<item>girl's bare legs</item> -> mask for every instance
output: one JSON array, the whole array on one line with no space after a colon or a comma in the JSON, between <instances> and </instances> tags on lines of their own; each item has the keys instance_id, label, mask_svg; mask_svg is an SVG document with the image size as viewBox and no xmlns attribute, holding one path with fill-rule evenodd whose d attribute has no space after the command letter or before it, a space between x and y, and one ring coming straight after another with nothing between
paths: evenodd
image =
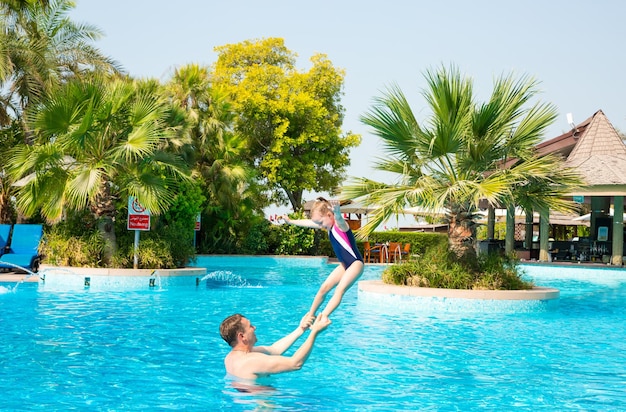
<instances>
[{"instance_id":1,"label":"girl's bare legs","mask_svg":"<svg viewBox=\"0 0 626 412\"><path fill-rule=\"evenodd\" d=\"M309 312L309 315L314 317L316 312L325 299L329 291L339 283L343 276L345 272L342 264L336 267L322 284L316 294L313 302Z\"/></svg>"},{"instance_id":2,"label":"girl's bare legs","mask_svg":"<svg viewBox=\"0 0 626 412\"><path fill-rule=\"evenodd\" d=\"M345 292L348 290L361 275L364 269L364 263L360 261L356 261L347 268L341 277L336 287L332 297L326 306L321 315L328 317L339 305Z\"/></svg>"}]
</instances>

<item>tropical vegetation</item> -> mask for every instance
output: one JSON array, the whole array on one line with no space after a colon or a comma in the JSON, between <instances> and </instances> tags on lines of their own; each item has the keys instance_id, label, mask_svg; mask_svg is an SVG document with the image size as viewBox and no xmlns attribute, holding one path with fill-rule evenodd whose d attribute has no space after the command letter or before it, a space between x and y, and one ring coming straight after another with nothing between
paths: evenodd
<instances>
[{"instance_id":1,"label":"tropical vegetation","mask_svg":"<svg viewBox=\"0 0 626 412\"><path fill-rule=\"evenodd\" d=\"M476 230L479 213L479 201L484 200L495 207L519 204L540 209L570 210L575 206L562 196L572 186L581 182L573 170L563 167L562 160L554 155L541 156L534 150L546 128L557 117L554 105L531 101L538 91L536 81L526 76L516 79L511 75L504 75L495 80L492 94L486 102L479 102L474 94L472 79L462 76L457 67L442 67L425 73L427 86L423 94L431 114L423 121L419 121L403 92L396 86L391 86L384 95L375 99L372 108L361 118L383 142L385 154L375 165L377 169L398 176L395 184L386 184L366 178L355 179L343 189L343 197L363 199L365 203L376 204L379 208L359 233L363 238L385 220L406 207L419 206L431 211L445 210L448 231L449 249L456 260L470 273L486 274L476 252Z\"/></svg>"},{"instance_id":2,"label":"tropical vegetation","mask_svg":"<svg viewBox=\"0 0 626 412\"><path fill-rule=\"evenodd\" d=\"M116 61L100 52L93 44L102 34L94 25L73 23L67 14L76 4L70 0L0 0L0 162L0 222L44 222L47 226L46 258L62 263L82 265L128 266L137 251L142 266L163 267L184 265L196 253L313 253L329 246L311 231L273 225L264 218L263 209L271 204L291 205L295 213L301 213L304 191L335 192L344 180L350 149L360 144L360 136L342 129L345 109L340 104L345 73L321 53L310 57L311 68L305 72L296 68L296 56L278 37L217 46L217 60L211 67L192 64L177 67L168 81L130 78ZM514 205L537 210L571 208L560 196L578 178L553 156L538 156L534 149L546 127L555 119L553 105L531 102L539 90L533 78L504 76L496 80L490 99L478 103L471 80L462 76L457 68L441 68L427 72L424 96L432 114L424 121L418 121L401 90L393 85L361 118L383 142L387 152L375 167L398 176L397 184L383 184L363 177L342 188L343 197L363 198L382 207L359 233L364 238L393 213L410 206L447 210L449 251L439 255L462 263L473 279L472 287L513 283L495 280L485 275L496 264L478 259L474 250L478 200L484 199L492 206ZM152 230L143 234L140 251L134 249L132 233L126 229L128 197L135 198L153 213ZM197 234L193 231L198 215L203 223ZM513 267L509 261L501 260L502 270Z\"/></svg>"},{"instance_id":3,"label":"tropical vegetation","mask_svg":"<svg viewBox=\"0 0 626 412\"><path fill-rule=\"evenodd\" d=\"M286 48L282 39L264 39L217 47L218 61L211 67L194 64L179 66L165 83L152 79L135 79L125 74L121 66L92 45L102 35L98 27L72 22L67 14L76 4L69 0L0 0L0 134L0 222L42 222L46 224L45 258L64 264L117 266L128 266L138 251L140 266L162 267L184 265L196 251L207 253L263 252L281 250L286 252L311 251L309 234L301 234L306 243L289 242L264 218L263 208L273 203L291 204L295 211L301 208L303 190L330 190L344 178L349 149L359 143L359 136L341 131L344 110L340 103L344 74L323 55L313 56L311 70L302 73L295 66L295 54ZM126 230L128 197L136 199L152 213L151 231L142 234L139 251L134 249L132 232ZM193 230L199 215L203 224L197 233Z\"/></svg>"},{"instance_id":4,"label":"tropical vegetation","mask_svg":"<svg viewBox=\"0 0 626 412\"><path fill-rule=\"evenodd\" d=\"M172 107L147 87L127 79L103 79L97 76L86 80L74 79L59 87L53 95L30 108L28 124L33 133L33 143L20 145L12 150L7 172L17 181L23 181L16 200L17 208L29 217L38 212L49 223L55 223L61 219L65 210L89 209L93 214L105 243L105 263L110 263L117 246L113 224L116 214L116 199L126 199L131 196L140 200L141 204L155 214L163 213L174 200L178 182L186 178L187 166L178 154L164 150L171 133L176 135L177 129L169 121Z\"/></svg>"}]
</instances>

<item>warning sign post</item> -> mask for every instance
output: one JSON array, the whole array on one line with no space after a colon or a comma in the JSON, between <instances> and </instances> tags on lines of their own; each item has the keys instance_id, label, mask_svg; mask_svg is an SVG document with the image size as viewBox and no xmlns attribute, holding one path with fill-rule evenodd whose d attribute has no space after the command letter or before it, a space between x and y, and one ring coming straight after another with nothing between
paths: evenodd
<instances>
[{"instance_id":1,"label":"warning sign post","mask_svg":"<svg viewBox=\"0 0 626 412\"><path fill-rule=\"evenodd\" d=\"M134 197L130 196L128 206L128 212L127 229L131 230L150 231L150 211L142 206Z\"/></svg>"},{"instance_id":2,"label":"warning sign post","mask_svg":"<svg viewBox=\"0 0 626 412\"><path fill-rule=\"evenodd\" d=\"M137 254L139 245L140 231L150 231L150 211L140 204L135 197L129 195L128 205L128 209L127 230L135 230L134 245L134 269L138 269L138 254Z\"/></svg>"}]
</instances>

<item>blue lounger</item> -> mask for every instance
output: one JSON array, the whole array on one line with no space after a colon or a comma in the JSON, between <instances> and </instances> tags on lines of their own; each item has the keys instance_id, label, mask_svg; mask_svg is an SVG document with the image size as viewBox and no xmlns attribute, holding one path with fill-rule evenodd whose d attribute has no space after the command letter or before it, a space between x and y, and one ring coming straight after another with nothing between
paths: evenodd
<instances>
[{"instance_id":1,"label":"blue lounger","mask_svg":"<svg viewBox=\"0 0 626 412\"><path fill-rule=\"evenodd\" d=\"M43 235L43 228L41 224L15 224L12 232L9 251L0 257L0 267L5 268L13 268L17 269L21 268L34 271L37 271L39 263L39 251L38 253L39 244Z\"/></svg>"},{"instance_id":2,"label":"blue lounger","mask_svg":"<svg viewBox=\"0 0 626 412\"><path fill-rule=\"evenodd\" d=\"M0 256L2 256L6 251L7 247L9 243L9 238L12 226L11 224L0 224Z\"/></svg>"}]
</instances>

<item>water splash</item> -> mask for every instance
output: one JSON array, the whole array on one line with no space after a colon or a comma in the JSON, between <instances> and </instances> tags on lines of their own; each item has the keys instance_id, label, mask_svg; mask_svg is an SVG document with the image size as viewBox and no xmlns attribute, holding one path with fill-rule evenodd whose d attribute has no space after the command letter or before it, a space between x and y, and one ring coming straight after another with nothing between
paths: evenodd
<instances>
[{"instance_id":1,"label":"water splash","mask_svg":"<svg viewBox=\"0 0 626 412\"><path fill-rule=\"evenodd\" d=\"M221 270L217 271L211 272L200 279L200 283L207 281L206 282L206 288L232 287L250 287L251 285L243 278L241 276L229 271L224 271Z\"/></svg>"},{"instance_id":2,"label":"water splash","mask_svg":"<svg viewBox=\"0 0 626 412\"><path fill-rule=\"evenodd\" d=\"M2 288L7 290L5 292L0 288L0 293L4 293L13 292L17 291L18 286L26 281L30 278L36 276L40 276L40 275L28 269L18 265L9 262L1 261L0 259L0 264L8 266L26 272L26 275L20 280L11 288L7 289L8 288Z\"/></svg>"}]
</instances>

